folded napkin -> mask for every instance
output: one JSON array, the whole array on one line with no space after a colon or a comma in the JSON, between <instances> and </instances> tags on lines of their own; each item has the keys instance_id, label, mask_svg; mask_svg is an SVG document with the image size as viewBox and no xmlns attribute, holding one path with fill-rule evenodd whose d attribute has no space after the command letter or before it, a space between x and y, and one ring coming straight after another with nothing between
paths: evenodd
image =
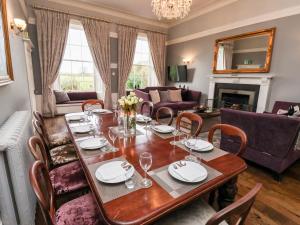
<instances>
[{"instance_id":1,"label":"folded napkin","mask_svg":"<svg viewBox=\"0 0 300 225\"><path fill-rule=\"evenodd\" d=\"M164 125L157 125L153 128L155 129L162 132L170 132L174 130L174 128L170 126Z\"/></svg>"},{"instance_id":2,"label":"folded napkin","mask_svg":"<svg viewBox=\"0 0 300 225\"><path fill-rule=\"evenodd\" d=\"M109 163L102 166L101 170L98 170L98 173L104 181L108 181L113 180L117 178L125 175L127 171L124 169L123 169L121 165L123 162L120 161L119 163Z\"/></svg>"},{"instance_id":3,"label":"folded napkin","mask_svg":"<svg viewBox=\"0 0 300 225\"><path fill-rule=\"evenodd\" d=\"M195 142L195 146L194 144L193 149L206 149L210 147L211 145L212 144L208 142L200 139L195 140L197 141L193 140L193 145ZM187 146L191 146L191 142L192 142L191 140L187 140Z\"/></svg>"},{"instance_id":4,"label":"folded napkin","mask_svg":"<svg viewBox=\"0 0 300 225\"><path fill-rule=\"evenodd\" d=\"M187 162L186 165L181 167L177 166L177 169L173 168L173 171L177 174L183 179L189 182L192 182L198 179L203 176L197 167L192 164Z\"/></svg>"}]
</instances>

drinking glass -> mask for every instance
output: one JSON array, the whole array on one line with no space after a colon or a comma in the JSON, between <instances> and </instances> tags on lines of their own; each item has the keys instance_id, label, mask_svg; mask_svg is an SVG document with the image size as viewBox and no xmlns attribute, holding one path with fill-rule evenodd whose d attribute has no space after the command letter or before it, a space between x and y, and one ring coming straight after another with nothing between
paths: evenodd
<instances>
[{"instance_id":1,"label":"drinking glass","mask_svg":"<svg viewBox=\"0 0 300 225\"><path fill-rule=\"evenodd\" d=\"M102 137L103 136L103 132L101 130L102 125L103 121L104 120L100 117L96 117L98 116L94 117L95 121L94 120L95 124L95 133L100 137Z\"/></svg>"},{"instance_id":2,"label":"drinking glass","mask_svg":"<svg viewBox=\"0 0 300 225\"><path fill-rule=\"evenodd\" d=\"M176 144L176 136L180 134L180 132L176 127L175 129L172 133L174 137L173 141L170 142L170 144L175 146Z\"/></svg>"},{"instance_id":3,"label":"drinking glass","mask_svg":"<svg viewBox=\"0 0 300 225\"><path fill-rule=\"evenodd\" d=\"M186 160L191 161L197 161L196 157L192 155L193 149L195 147L197 139L196 140L196 136L190 135L188 140L187 141L187 145L186 145L189 150L189 155L185 157Z\"/></svg>"},{"instance_id":4,"label":"drinking glass","mask_svg":"<svg viewBox=\"0 0 300 225\"><path fill-rule=\"evenodd\" d=\"M144 171L145 172L145 176L143 180L142 181L142 185L144 188L148 188L152 186L152 182L151 180L147 178L147 172L150 168L152 165L152 157L151 153L145 152L141 154L140 154L139 158L139 162L141 167Z\"/></svg>"},{"instance_id":5,"label":"drinking glass","mask_svg":"<svg viewBox=\"0 0 300 225\"><path fill-rule=\"evenodd\" d=\"M113 131L113 127L110 127L109 130L108 135L109 133L109 137L113 143L112 150L114 152L118 151L119 149L115 147L115 141L117 138L118 134L117 134Z\"/></svg>"},{"instance_id":6,"label":"drinking glass","mask_svg":"<svg viewBox=\"0 0 300 225\"><path fill-rule=\"evenodd\" d=\"M133 180L134 175L133 173L133 176L130 176L130 173L126 172L125 175L126 178L125 185L127 188L128 189L133 189L135 186L135 184Z\"/></svg>"}]
</instances>

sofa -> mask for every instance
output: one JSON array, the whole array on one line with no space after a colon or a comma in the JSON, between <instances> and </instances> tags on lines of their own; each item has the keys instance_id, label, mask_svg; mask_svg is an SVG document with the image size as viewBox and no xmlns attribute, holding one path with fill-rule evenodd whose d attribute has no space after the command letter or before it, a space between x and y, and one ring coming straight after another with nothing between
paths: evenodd
<instances>
[{"instance_id":1,"label":"sofa","mask_svg":"<svg viewBox=\"0 0 300 225\"><path fill-rule=\"evenodd\" d=\"M77 112L81 111L81 105L85 100L92 99L98 99L97 92L67 92L68 98L70 98L66 101L56 101L57 115L60 115L68 113Z\"/></svg>"},{"instance_id":2,"label":"sofa","mask_svg":"<svg viewBox=\"0 0 300 225\"><path fill-rule=\"evenodd\" d=\"M160 87L148 87L141 89L137 89L135 90L135 94L140 98L141 98L145 101L152 101L151 97L149 93L150 90L166 91L169 90L181 90L181 93L182 101L178 101L174 102L171 101L159 102L155 104L151 116L154 117L158 108L163 107L169 107L173 110L175 115L177 115L178 111L185 110L194 109L192 108L198 105L199 105L200 100L201 96L201 92L197 91L190 90L178 88L176 87L162 86L158 86Z\"/></svg>"},{"instance_id":3,"label":"sofa","mask_svg":"<svg viewBox=\"0 0 300 225\"><path fill-rule=\"evenodd\" d=\"M221 122L224 123L236 126L244 130L248 137L248 145L242 157L246 159L269 169L275 172L276 177L280 179L282 173L290 166L300 158L300 140L299 136L300 128L300 119L296 118L292 118L282 115L277 115L270 113L261 113L247 112L229 109L221 109ZM239 140L228 136L222 135L220 144L222 149L234 153L237 148L238 150ZM276 103L273 111L276 112L278 106Z\"/></svg>"}]
</instances>

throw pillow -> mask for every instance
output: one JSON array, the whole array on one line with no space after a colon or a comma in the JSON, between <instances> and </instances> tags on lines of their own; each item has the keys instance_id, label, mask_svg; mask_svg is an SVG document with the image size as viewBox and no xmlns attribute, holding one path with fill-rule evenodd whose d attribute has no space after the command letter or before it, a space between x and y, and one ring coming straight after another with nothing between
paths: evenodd
<instances>
[{"instance_id":1,"label":"throw pillow","mask_svg":"<svg viewBox=\"0 0 300 225\"><path fill-rule=\"evenodd\" d=\"M169 92L167 91L159 91L160 99L161 102L168 102L169 100Z\"/></svg>"},{"instance_id":2,"label":"throw pillow","mask_svg":"<svg viewBox=\"0 0 300 225\"><path fill-rule=\"evenodd\" d=\"M170 101L176 102L178 101L182 101L181 91L180 89L178 90L168 90L169 93L169 97Z\"/></svg>"},{"instance_id":3,"label":"throw pillow","mask_svg":"<svg viewBox=\"0 0 300 225\"><path fill-rule=\"evenodd\" d=\"M153 101L153 104L155 104L159 102L160 102L160 96L158 90L153 90L149 91L149 92L151 99L152 103Z\"/></svg>"},{"instance_id":4,"label":"throw pillow","mask_svg":"<svg viewBox=\"0 0 300 225\"><path fill-rule=\"evenodd\" d=\"M60 104L65 103L70 101L70 99L68 95L65 91L60 91L54 90L54 94L56 99L56 104Z\"/></svg>"}]
</instances>

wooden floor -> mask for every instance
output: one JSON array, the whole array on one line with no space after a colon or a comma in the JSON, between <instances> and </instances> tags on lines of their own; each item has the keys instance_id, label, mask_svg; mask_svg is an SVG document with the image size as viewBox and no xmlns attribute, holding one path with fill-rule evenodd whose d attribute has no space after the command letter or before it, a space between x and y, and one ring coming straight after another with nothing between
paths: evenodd
<instances>
[{"instance_id":1,"label":"wooden floor","mask_svg":"<svg viewBox=\"0 0 300 225\"><path fill-rule=\"evenodd\" d=\"M240 197L247 193L250 189L254 187L257 182L262 183L263 187L259 194L247 220L246 225L300 225L300 161L298 160L293 166L286 171L281 182L275 181L269 171L251 163L248 164L248 169L239 176L238 185L239 190L238 193L238 197ZM46 121L51 132L57 132L67 130L62 116L54 119L49 119ZM38 212L36 225L41 225L43 224L40 219L40 214Z\"/></svg>"}]
</instances>

